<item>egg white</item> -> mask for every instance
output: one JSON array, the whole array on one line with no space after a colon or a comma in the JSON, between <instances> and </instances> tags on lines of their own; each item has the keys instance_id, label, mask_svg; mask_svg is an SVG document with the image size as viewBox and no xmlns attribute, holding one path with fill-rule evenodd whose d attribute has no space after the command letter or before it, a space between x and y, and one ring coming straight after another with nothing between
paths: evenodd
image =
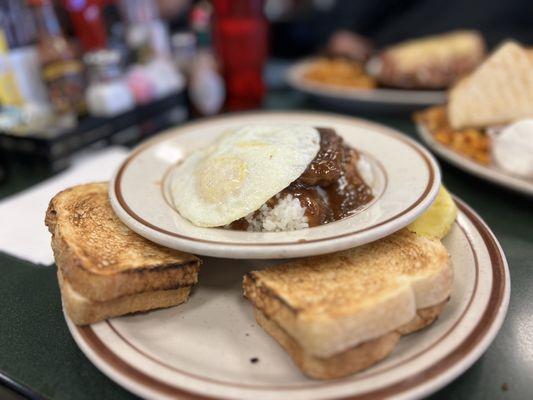
<instances>
[{"instance_id":1,"label":"egg white","mask_svg":"<svg viewBox=\"0 0 533 400\"><path fill-rule=\"evenodd\" d=\"M320 134L315 128L297 125L248 125L223 133L210 147L194 152L176 169L171 186L172 200L179 213L197 226L206 227L224 226L257 210L269 199L285 188L302 174L319 151L320 145Z\"/></svg>"}]
</instances>

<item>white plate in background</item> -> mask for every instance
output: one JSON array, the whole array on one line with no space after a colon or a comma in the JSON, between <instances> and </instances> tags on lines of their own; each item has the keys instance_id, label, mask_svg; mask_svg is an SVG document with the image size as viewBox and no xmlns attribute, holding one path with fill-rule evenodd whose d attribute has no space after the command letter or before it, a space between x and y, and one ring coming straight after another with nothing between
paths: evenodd
<instances>
[{"instance_id":1,"label":"white plate in background","mask_svg":"<svg viewBox=\"0 0 533 400\"><path fill-rule=\"evenodd\" d=\"M485 180L506 188L531 196L533 196L533 180L529 180L506 172L495 166L484 166L466 157L447 147L435 140L430 132L421 124L417 124L417 129L419 136L426 144L426 145L438 155L458 168L470 173Z\"/></svg>"},{"instance_id":2,"label":"white plate in background","mask_svg":"<svg viewBox=\"0 0 533 400\"><path fill-rule=\"evenodd\" d=\"M407 111L445 103L446 97L445 91L435 90L412 90L388 88L361 89L311 81L304 76L310 65L317 59L306 59L295 64L289 68L287 75L287 81L290 86L309 95L327 105L344 110L352 109L352 110L393 112L398 111Z\"/></svg>"}]
</instances>

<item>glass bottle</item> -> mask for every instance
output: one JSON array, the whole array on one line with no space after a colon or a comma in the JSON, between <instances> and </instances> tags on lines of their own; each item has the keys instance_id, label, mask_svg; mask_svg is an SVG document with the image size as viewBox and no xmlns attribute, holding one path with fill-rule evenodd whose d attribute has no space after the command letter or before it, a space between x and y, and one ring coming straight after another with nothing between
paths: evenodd
<instances>
[{"instance_id":1,"label":"glass bottle","mask_svg":"<svg viewBox=\"0 0 533 400\"><path fill-rule=\"evenodd\" d=\"M267 58L268 46L268 25L263 13L263 0L213 0L214 10L214 37L215 47L221 63L227 92L226 108L230 110L239 110L259 107L265 93L265 86L263 80L263 67Z\"/></svg>"},{"instance_id":2,"label":"glass bottle","mask_svg":"<svg viewBox=\"0 0 533 400\"><path fill-rule=\"evenodd\" d=\"M8 57L8 49L7 40L3 31L0 28L0 104L5 107L18 107L22 105L22 100L15 76L10 64Z\"/></svg>"},{"instance_id":3,"label":"glass bottle","mask_svg":"<svg viewBox=\"0 0 533 400\"><path fill-rule=\"evenodd\" d=\"M127 26L127 33L126 37L128 45L134 56L134 61L140 63L145 63L149 62L155 58L166 58L170 56L170 36L165 22L160 17L157 2L152 0L120 0L121 7Z\"/></svg>"},{"instance_id":4,"label":"glass bottle","mask_svg":"<svg viewBox=\"0 0 533 400\"><path fill-rule=\"evenodd\" d=\"M74 46L67 40L62 31L53 6L50 0L30 0L37 28L39 61L41 66L41 73L46 86L50 100L58 114L70 115L84 112L85 108L84 97L84 82L83 65L78 58L78 54Z\"/></svg>"},{"instance_id":5,"label":"glass bottle","mask_svg":"<svg viewBox=\"0 0 533 400\"><path fill-rule=\"evenodd\" d=\"M106 47L107 39L107 34L104 22L102 4L101 0L64 0L65 7L68 13L76 35L86 52L98 50Z\"/></svg>"},{"instance_id":6,"label":"glass bottle","mask_svg":"<svg viewBox=\"0 0 533 400\"><path fill-rule=\"evenodd\" d=\"M225 88L223 79L221 75L219 66L214 54L211 40L210 25L211 9L209 4L205 2L200 2L193 11L192 16L192 25L197 34L198 50L192 62L190 75L188 92L193 114L197 116L207 116L216 114L220 112L223 106L225 97Z\"/></svg>"},{"instance_id":7,"label":"glass bottle","mask_svg":"<svg viewBox=\"0 0 533 400\"><path fill-rule=\"evenodd\" d=\"M14 49L30 45L35 39L35 28L31 14L25 2L20 0L0 0L0 24L6 37L10 49Z\"/></svg>"},{"instance_id":8,"label":"glass bottle","mask_svg":"<svg viewBox=\"0 0 533 400\"><path fill-rule=\"evenodd\" d=\"M191 70L193 60L194 60L197 50L197 39L193 32L178 32L173 35L171 39L173 53L174 63L179 70L189 78Z\"/></svg>"}]
</instances>

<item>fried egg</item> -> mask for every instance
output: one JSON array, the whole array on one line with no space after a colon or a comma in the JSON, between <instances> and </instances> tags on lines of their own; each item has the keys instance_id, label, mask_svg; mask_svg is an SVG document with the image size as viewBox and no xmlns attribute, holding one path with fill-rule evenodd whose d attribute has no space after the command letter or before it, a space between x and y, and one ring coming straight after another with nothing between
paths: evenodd
<instances>
[{"instance_id":1,"label":"fried egg","mask_svg":"<svg viewBox=\"0 0 533 400\"><path fill-rule=\"evenodd\" d=\"M315 128L297 125L248 125L225 132L210 146L193 153L178 166L170 186L173 203L180 214L197 226L206 227L217 227L226 225L259 209L265 202L288 186L303 173L319 151L320 145L320 134Z\"/></svg>"}]
</instances>

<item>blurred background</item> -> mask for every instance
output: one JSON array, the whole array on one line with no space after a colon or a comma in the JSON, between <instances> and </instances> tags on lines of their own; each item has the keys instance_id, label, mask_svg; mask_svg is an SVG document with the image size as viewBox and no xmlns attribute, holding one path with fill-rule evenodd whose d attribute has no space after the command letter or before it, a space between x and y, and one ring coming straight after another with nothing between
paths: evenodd
<instances>
[{"instance_id":1,"label":"blurred background","mask_svg":"<svg viewBox=\"0 0 533 400\"><path fill-rule=\"evenodd\" d=\"M533 66L533 0L53 0L0 0L0 262L7 291L2 308L7 316L2 319L5 359L0 372L0 398L20 398L5 392L4 385L13 386L31 399L42 396L17 387L12 382L25 382L30 387L43 389L44 397L89 395L85 382L97 382L98 389L115 399L119 388L100 380L97 369L89 370L75 346L67 341L68 334L59 314L50 314L50 307L59 306L59 298L49 304L51 291L57 292L55 270L35 268L37 264L51 265L50 236L42 221L51 196L71 185L108 180L133 146L152 135L187 122L224 113L254 110L326 110L376 120L426 144L440 156L444 185L473 207L490 225L505 249L511 268L514 293L504 329L486 355L472 369L432 399L489 398L526 398L531 397L532 349L532 223L531 196L533 192L532 119L519 141L503 146L490 138L500 137L502 126L467 126L459 130L450 129L446 112L446 92L459 79L473 71L501 42L511 38L524 46L510 50L523 61L517 64L508 52L501 56L499 81L490 73L491 87L509 86L514 92L509 96L533 105L529 96L520 96L533 80L528 62ZM507 172L492 164L492 152L501 148L510 167ZM420 122L434 129L425 136L454 151L450 157L421 135ZM46 350L53 347L60 358L51 361ZM413 112L425 109L426 114L413 122ZM29 282L35 282L35 290L20 290ZM506 85L508 76L518 76L514 85ZM516 175L516 165L528 175ZM502 190L502 185L522 194Z\"/></svg>"},{"instance_id":2,"label":"blurred background","mask_svg":"<svg viewBox=\"0 0 533 400\"><path fill-rule=\"evenodd\" d=\"M315 107L285 84L285 75L288 67L294 62L312 55L336 53L358 59L405 40L462 29L478 30L489 50L506 38L513 38L525 44L533 42L533 2L524 0L378 0L223 0L203 1L180 0L0 0L0 182L21 165L53 172L66 168L76 154L89 148L105 147L111 144L130 145L168 127L196 118L225 112L263 108Z\"/></svg>"}]
</instances>

